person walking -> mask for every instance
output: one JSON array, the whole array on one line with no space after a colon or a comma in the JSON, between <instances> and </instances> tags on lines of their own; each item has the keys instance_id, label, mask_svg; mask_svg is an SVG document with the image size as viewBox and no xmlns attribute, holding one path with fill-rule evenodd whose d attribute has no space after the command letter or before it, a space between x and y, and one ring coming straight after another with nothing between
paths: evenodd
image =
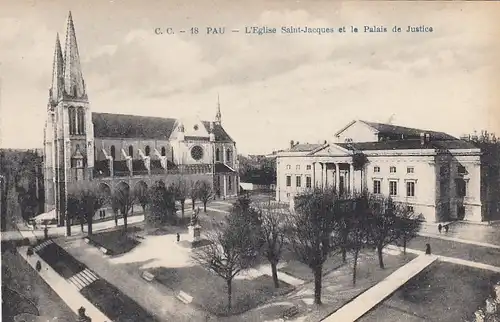
<instances>
[{"instance_id":1,"label":"person walking","mask_svg":"<svg viewBox=\"0 0 500 322\"><path fill-rule=\"evenodd\" d=\"M178 232L176 235L177 242L181 241L180 240L180 235Z\"/></svg>"},{"instance_id":2,"label":"person walking","mask_svg":"<svg viewBox=\"0 0 500 322\"><path fill-rule=\"evenodd\" d=\"M429 243L426 244L426 249L425 254L427 255L431 255L431 247Z\"/></svg>"},{"instance_id":3,"label":"person walking","mask_svg":"<svg viewBox=\"0 0 500 322\"><path fill-rule=\"evenodd\" d=\"M442 232L442 228L443 228L442 224L439 224L438 227L439 234L440 233Z\"/></svg>"},{"instance_id":4,"label":"person walking","mask_svg":"<svg viewBox=\"0 0 500 322\"><path fill-rule=\"evenodd\" d=\"M445 225L444 229L445 227L445 233L448 233L449 227L449 225Z\"/></svg>"}]
</instances>

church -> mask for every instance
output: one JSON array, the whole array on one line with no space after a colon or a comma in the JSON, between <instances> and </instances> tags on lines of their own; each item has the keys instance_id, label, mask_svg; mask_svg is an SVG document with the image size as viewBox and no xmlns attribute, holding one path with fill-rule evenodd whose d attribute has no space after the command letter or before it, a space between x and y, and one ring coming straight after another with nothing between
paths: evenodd
<instances>
[{"instance_id":1,"label":"church","mask_svg":"<svg viewBox=\"0 0 500 322\"><path fill-rule=\"evenodd\" d=\"M181 177L190 184L199 181L209 181L217 198L224 198L237 195L239 182L236 143L222 126L222 117L219 103L217 103L214 120L204 121L195 118L184 120L170 118L101 113L92 112L83 74L71 11L68 16L64 52L57 34L53 62L52 83L50 89L44 133L44 164L45 212L55 212L59 225L63 225L67 209L66 204L68 190L73 185L86 181L102 191L110 193L120 185L133 189L138 185L148 187L157 182L168 184Z\"/></svg>"},{"instance_id":2,"label":"church","mask_svg":"<svg viewBox=\"0 0 500 322\"><path fill-rule=\"evenodd\" d=\"M403 202L407 205L409 211L419 214L428 222L439 222L455 220L463 220L478 222L500 219L500 144L494 136L482 135L482 139L468 137L459 139L445 133L360 120L354 120L336 133L331 141L318 144L303 144L291 142L290 148L277 155L277 179L276 200L280 202L289 202L294 196L314 187L332 187L341 195L365 192L376 195L390 196L393 200Z\"/></svg>"}]
</instances>

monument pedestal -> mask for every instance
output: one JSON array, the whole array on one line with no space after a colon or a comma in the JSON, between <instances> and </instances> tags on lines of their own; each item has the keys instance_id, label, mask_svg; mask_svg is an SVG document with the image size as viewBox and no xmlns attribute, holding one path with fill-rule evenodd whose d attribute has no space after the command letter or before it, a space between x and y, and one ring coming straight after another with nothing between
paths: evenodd
<instances>
[{"instance_id":1,"label":"monument pedestal","mask_svg":"<svg viewBox=\"0 0 500 322\"><path fill-rule=\"evenodd\" d=\"M199 225L192 225L188 226L188 235L187 239L191 244L194 243L199 242L201 238L201 226Z\"/></svg>"}]
</instances>

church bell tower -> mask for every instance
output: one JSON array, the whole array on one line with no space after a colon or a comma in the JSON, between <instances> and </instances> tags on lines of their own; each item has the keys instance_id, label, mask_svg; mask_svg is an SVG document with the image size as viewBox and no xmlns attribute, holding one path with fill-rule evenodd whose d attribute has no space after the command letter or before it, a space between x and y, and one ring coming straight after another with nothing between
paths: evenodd
<instances>
[{"instance_id":1,"label":"church bell tower","mask_svg":"<svg viewBox=\"0 0 500 322\"><path fill-rule=\"evenodd\" d=\"M46 211L56 210L59 225L64 225L66 216L66 208L68 187L80 181L87 181L92 179L92 172L94 164L94 147L92 118L84 80L81 67L74 25L71 12L70 11L67 22L64 52L62 52L59 37L57 35L54 55L52 79L52 85L49 91L48 115L45 127L44 150L44 161L46 200Z\"/></svg>"}]
</instances>

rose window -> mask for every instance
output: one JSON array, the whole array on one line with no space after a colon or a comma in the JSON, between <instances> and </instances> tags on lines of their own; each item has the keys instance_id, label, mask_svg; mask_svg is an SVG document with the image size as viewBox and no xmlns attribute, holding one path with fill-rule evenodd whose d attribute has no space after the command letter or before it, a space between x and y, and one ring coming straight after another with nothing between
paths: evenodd
<instances>
[{"instance_id":1,"label":"rose window","mask_svg":"<svg viewBox=\"0 0 500 322\"><path fill-rule=\"evenodd\" d=\"M203 150L201 146L194 146L191 150L191 155L193 159L198 161L198 160L202 159L203 155Z\"/></svg>"}]
</instances>

